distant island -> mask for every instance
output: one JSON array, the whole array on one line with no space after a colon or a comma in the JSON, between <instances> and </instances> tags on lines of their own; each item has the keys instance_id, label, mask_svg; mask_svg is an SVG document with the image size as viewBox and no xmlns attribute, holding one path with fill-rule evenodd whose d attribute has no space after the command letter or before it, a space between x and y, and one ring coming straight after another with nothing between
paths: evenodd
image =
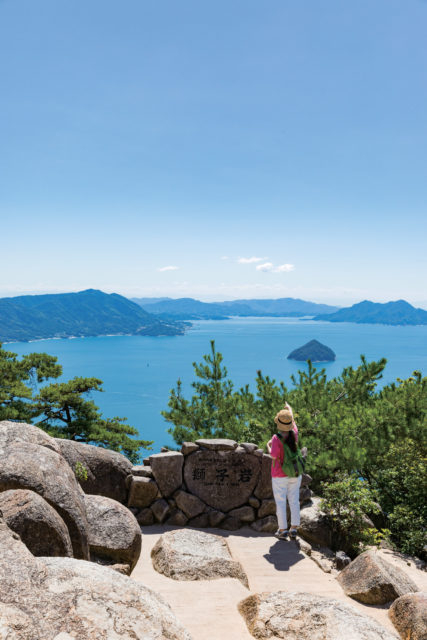
<instances>
[{"instance_id":1,"label":"distant island","mask_svg":"<svg viewBox=\"0 0 427 640\"><path fill-rule=\"evenodd\" d=\"M289 359L300 361L324 362L335 361L336 356L333 350L325 345L314 339L291 352L286 358Z\"/></svg>"},{"instance_id":2,"label":"distant island","mask_svg":"<svg viewBox=\"0 0 427 640\"><path fill-rule=\"evenodd\" d=\"M117 294L107 294L98 290L90 289L76 293L20 296L0 299L0 342L26 341L53 338L85 337L107 335L142 335L147 336L182 335L185 330L185 324L165 321L145 311L138 305L126 298Z\"/></svg>"},{"instance_id":3,"label":"distant island","mask_svg":"<svg viewBox=\"0 0 427 640\"><path fill-rule=\"evenodd\" d=\"M408 325L427 325L427 311L414 307L404 300L393 301L386 303L376 303L366 300L349 307L340 309L334 313L328 314L317 314L313 320L333 322L350 322L362 324Z\"/></svg>"},{"instance_id":4,"label":"distant island","mask_svg":"<svg viewBox=\"0 0 427 640\"><path fill-rule=\"evenodd\" d=\"M299 317L333 313L337 311L338 307L324 304L320 304L293 298L265 299L246 299L231 301L206 303L192 298L181 298L177 299L167 298L135 298L131 300L149 312L167 320L221 320L233 317L249 317L253 316L262 317Z\"/></svg>"}]
</instances>

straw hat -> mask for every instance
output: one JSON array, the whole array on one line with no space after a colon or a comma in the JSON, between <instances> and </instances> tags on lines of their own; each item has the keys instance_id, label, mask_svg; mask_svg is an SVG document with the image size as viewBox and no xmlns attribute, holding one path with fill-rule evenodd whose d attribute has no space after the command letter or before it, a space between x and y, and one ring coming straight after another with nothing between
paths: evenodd
<instances>
[{"instance_id":1,"label":"straw hat","mask_svg":"<svg viewBox=\"0 0 427 640\"><path fill-rule=\"evenodd\" d=\"M279 431L286 432L290 431L293 427L293 415L291 411L287 409L281 409L277 414L274 420Z\"/></svg>"}]
</instances>

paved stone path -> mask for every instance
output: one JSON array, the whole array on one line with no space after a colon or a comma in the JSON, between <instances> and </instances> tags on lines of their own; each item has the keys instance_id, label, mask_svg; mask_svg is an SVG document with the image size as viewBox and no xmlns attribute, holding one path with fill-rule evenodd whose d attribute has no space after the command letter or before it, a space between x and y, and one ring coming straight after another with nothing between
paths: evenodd
<instances>
[{"instance_id":1,"label":"paved stone path","mask_svg":"<svg viewBox=\"0 0 427 640\"><path fill-rule=\"evenodd\" d=\"M226 578L204 581L176 581L158 573L153 569L150 554L152 548L161 534L178 527L166 526L143 527L142 553L138 563L131 577L142 582L162 595L172 608L180 621L187 629L195 640L249 640L253 638L249 633L245 623L237 609L237 604L251 593L266 591L301 591L335 598L345 601L376 620L391 631L396 632L387 615L388 606L377 607L362 605L347 597L333 576L325 573L309 558L301 553L294 542L278 541L270 534L258 534L247 528L232 532L210 529L204 531L225 537L233 558L240 561L249 579L249 591L236 579ZM409 573L413 577L422 573L413 568Z\"/></svg>"}]
</instances>

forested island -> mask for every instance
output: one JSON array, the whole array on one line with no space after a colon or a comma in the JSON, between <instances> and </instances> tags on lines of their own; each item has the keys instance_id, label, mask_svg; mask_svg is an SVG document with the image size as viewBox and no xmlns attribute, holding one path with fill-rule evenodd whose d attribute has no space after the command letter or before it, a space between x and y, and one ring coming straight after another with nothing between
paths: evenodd
<instances>
[{"instance_id":1,"label":"forested island","mask_svg":"<svg viewBox=\"0 0 427 640\"><path fill-rule=\"evenodd\" d=\"M304 345L292 351L287 357L289 359L300 361L323 362L334 361L336 356L333 350L325 345L314 339Z\"/></svg>"},{"instance_id":2,"label":"forested island","mask_svg":"<svg viewBox=\"0 0 427 640\"><path fill-rule=\"evenodd\" d=\"M146 335L150 336L173 335L182 335L186 327L181 323L161 319L149 313L133 302L119 294L107 294L99 290L89 289L75 293L39 295L31 295L0 299L0 342L26 341L51 338L84 337L106 335Z\"/></svg>"},{"instance_id":3,"label":"forested island","mask_svg":"<svg viewBox=\"0 0 427 640\"><path fill-rule=\"evenodd\" d=\"M420 308L416 308L404 300L393 301L386 303L376 303L366 300L348 307L340 309L334 313L328 314L319 314L314 317L314 320L321 320L331 322L348 322L364 324L409 325L427 325L427 311Z\"/></svg>"}]
</instances>

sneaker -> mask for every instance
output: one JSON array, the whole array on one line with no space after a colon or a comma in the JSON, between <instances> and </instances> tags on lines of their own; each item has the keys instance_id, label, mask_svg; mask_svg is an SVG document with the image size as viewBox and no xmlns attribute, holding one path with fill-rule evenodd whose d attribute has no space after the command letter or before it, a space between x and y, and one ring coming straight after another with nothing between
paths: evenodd
<instances>
[{"instance_id":1,"label":"sneaker","mask_svg":"<svg viewBox=\"0 0 427 640\"><path fill-rule=\"evenodd\" d=\"M292 528L289 533L291 539L296 539L297 535L297 529Z\"/></svg>"},{"instance_id":2,"label":"sneaker","mask_svg":"<svg viewBox=\"0 0 427 640\"><path fill-rule=\"evenodd\" d=\"M286 540L288 536L289 533L288 530L282 530L278 529L275 533L274 535L280 540Z\"/></svg>"}]
</instances>

